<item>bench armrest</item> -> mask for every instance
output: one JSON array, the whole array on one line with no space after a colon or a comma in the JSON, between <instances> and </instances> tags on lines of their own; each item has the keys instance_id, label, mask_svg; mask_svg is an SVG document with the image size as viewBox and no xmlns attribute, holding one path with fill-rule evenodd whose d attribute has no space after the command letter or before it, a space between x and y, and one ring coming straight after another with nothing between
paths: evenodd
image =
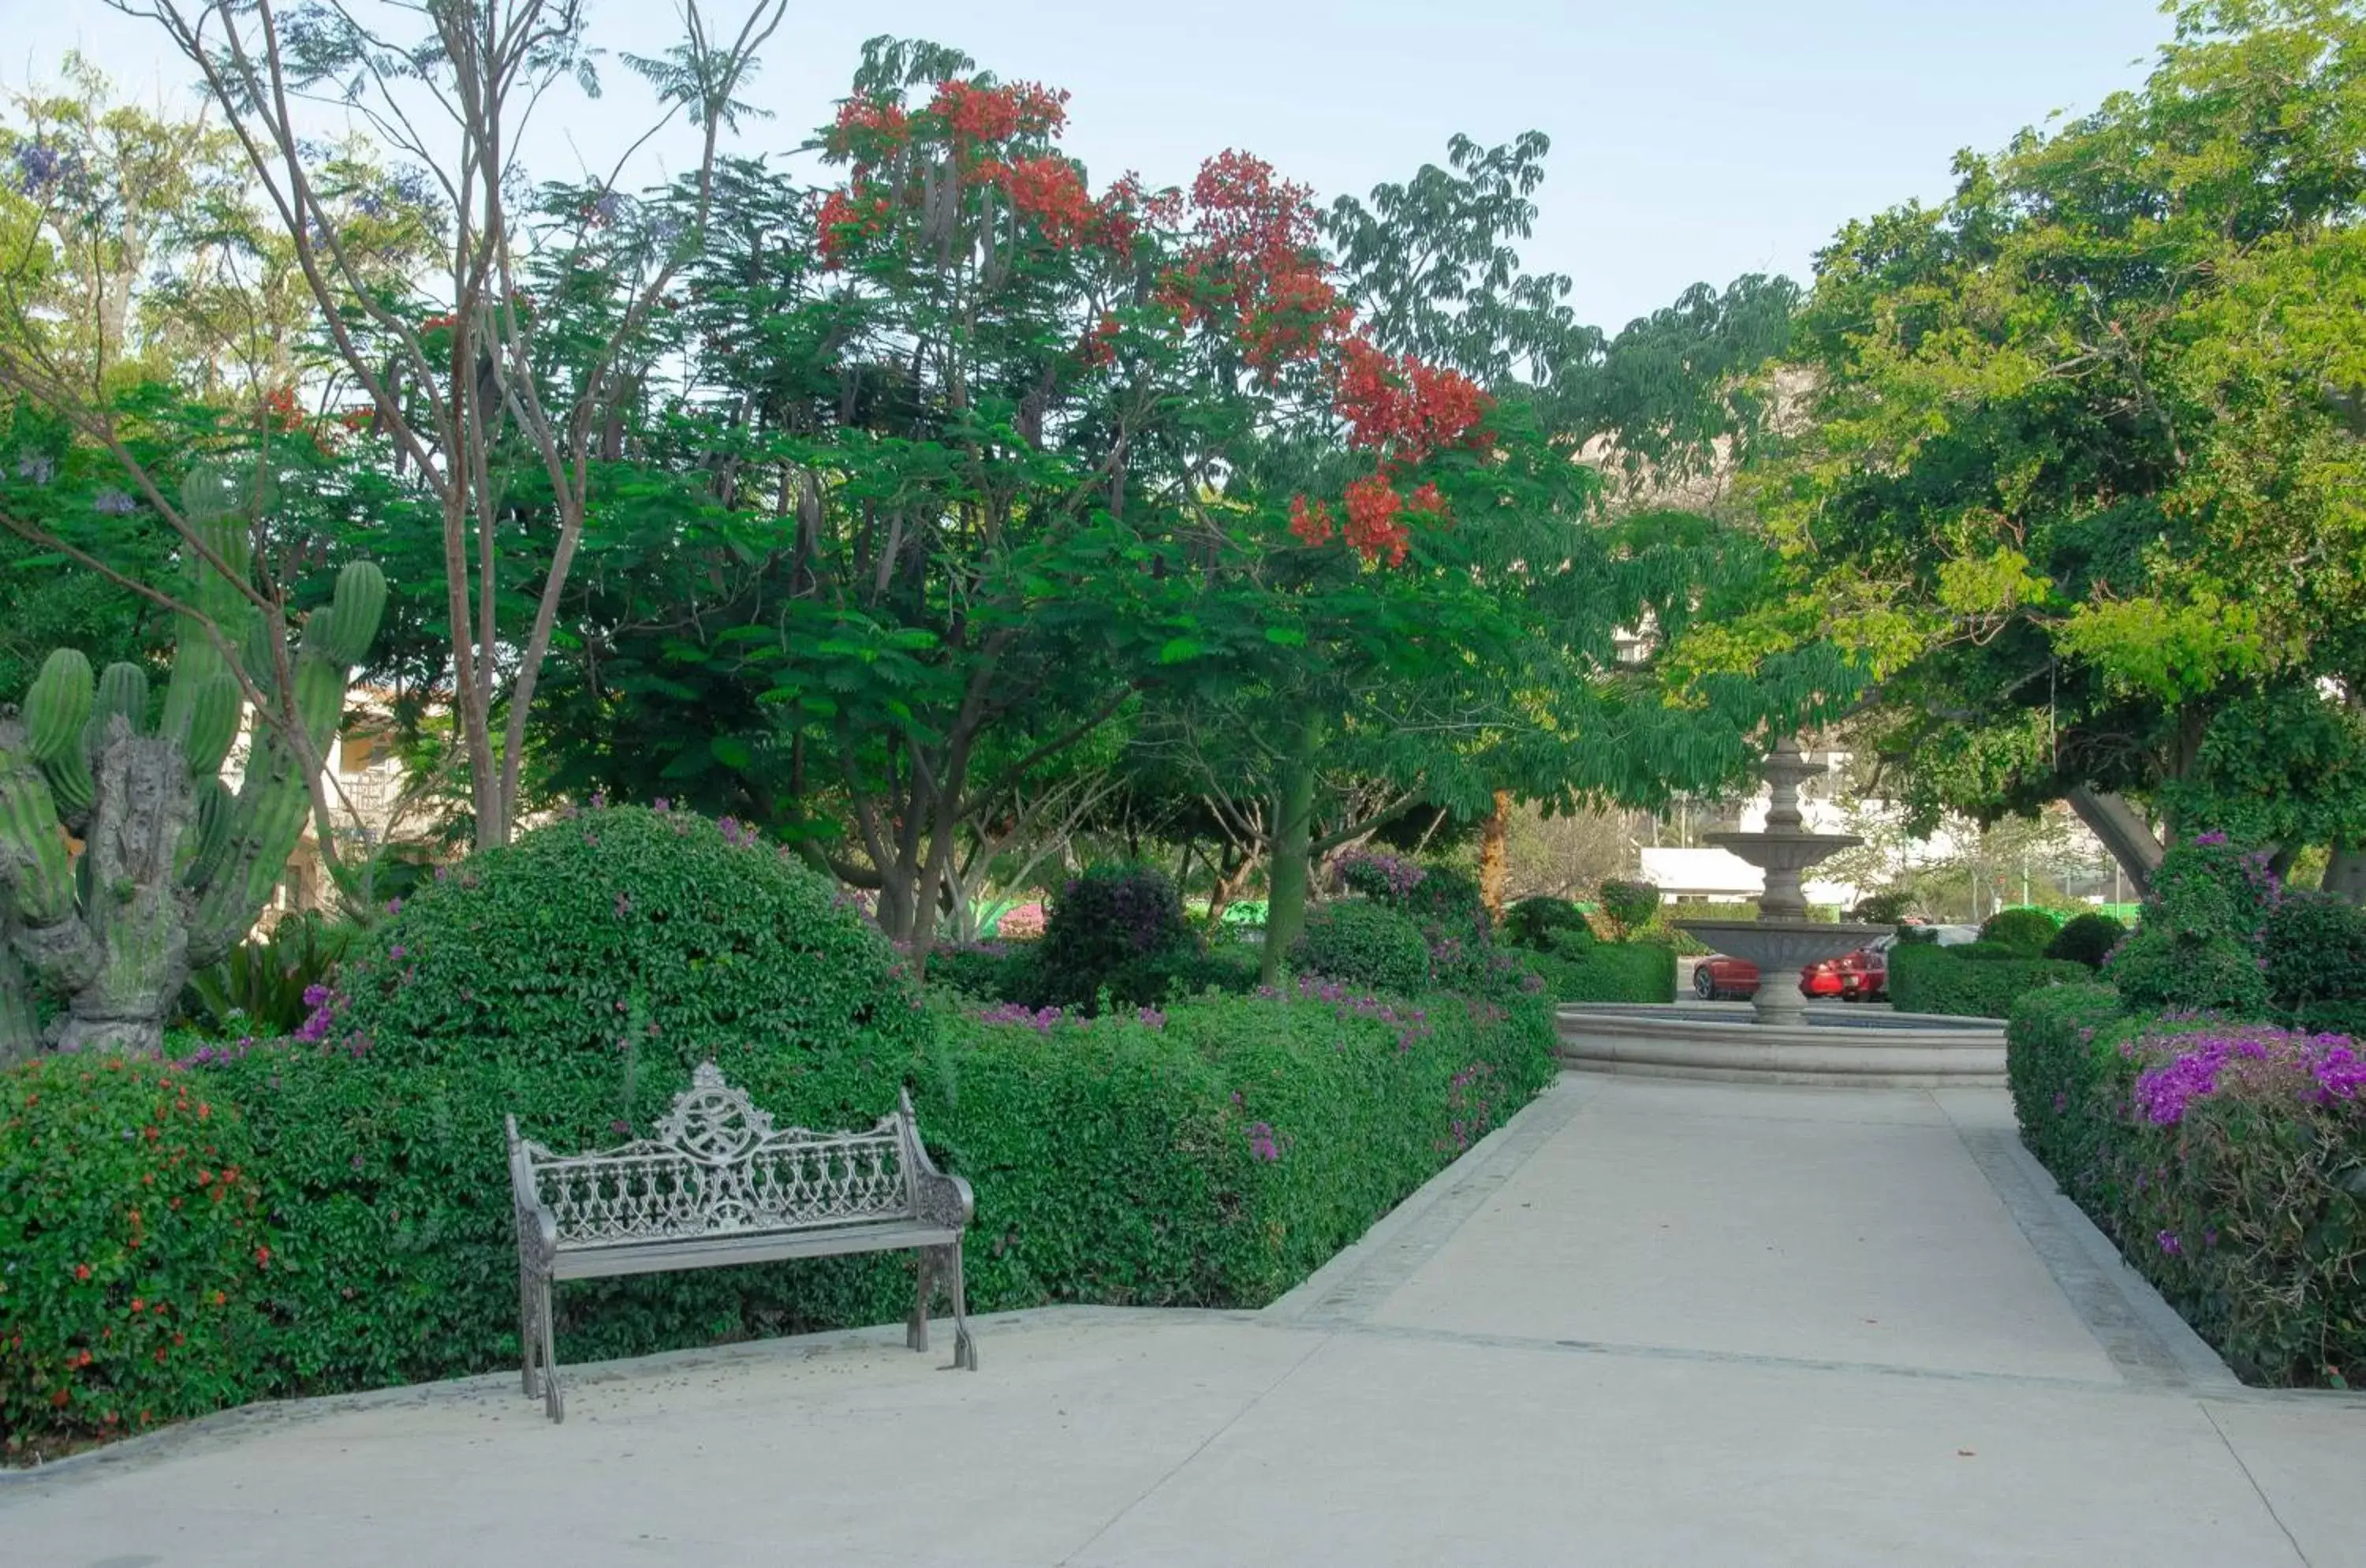
<instances>
[{"instance_id":1,"label":"bench armrest","mask_svg":"<svg viewBox=\"0 0 2366 1568\"><path fill-rule=\"evenodd\" d=\"M941 1172L930 1156L918 1132L907 1089L900 1096L899 1113L913 1173L915 1211L921 1219L964 1230L974 1218L975 1206L973 1190L964 1178Z\"/></svg>"},{"instance_id":2,"label":"bench armrest","mask_svg":"<svg viewBox=\"0 0 2366 1568\"><path fill-rule=\"evenodd\" d=\"M558 1231L555 1215L540 1197L533 1175L531 1153L518 1133L513 1114L506 1119L518 1246L522 1258L546 1270L555 1259L558 1250Z\"/></svg>"}]
</instances>

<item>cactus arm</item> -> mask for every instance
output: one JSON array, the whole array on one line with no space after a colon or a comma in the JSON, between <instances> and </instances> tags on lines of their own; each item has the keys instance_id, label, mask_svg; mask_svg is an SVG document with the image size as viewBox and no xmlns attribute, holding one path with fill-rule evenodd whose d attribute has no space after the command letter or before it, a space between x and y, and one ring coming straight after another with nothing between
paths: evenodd
<instances>
[{"instance_id":1,"label":"cactus arm","mask_svg":"<svg viewBox=\"0 0 2366 1568\"><path fill-rule=\"evenodd\" d=\"M342 719L351 664L367 652L385 601L384 578L373 563L355 563L341 572L334 599L306 625L293 671L293 709L301 736L258 728L233 812L229 841L199 893L189 938L191 962L201 965L217 960L243 936L271 895L310 814L312 781Z\"/></svg>"},{"instance_id":2,"label":"cactus arm","mask_svg":"<svg viewBox=\"0 0 2366 1568\"><path fill-rule=\"evenodd\" d=\"M25 745L46 776L62 820L77 827L86 818L93 803L95 787L89 763L86 731L95 703L93 673L87 659L76 649L62 649L51 651L28 694L24 705Z\"/></svg>"},{"instance_id":3,"label":"cactus arm","mask_svg":"<svg viewBox=\"0 0 2366 1568\"><path fill-rule=\"evenodd\" d=\"M177 617L175 657L164 701L160 733L183 740L190 754L192 773L210 773L221 758L200 763L202 729L211 705L220 703L209 692L223 678L237 685L224 648L242 649L250 628L259 621L242 582L234 581L191 549L185 556L183 599L190 609ZM238 488L216 470L199 469L184 485L184 511L192 530L229 570L242 574L251 570L252 537Z\"/></svg>"},{"instance_id":4,"label":"cactus arm","mask_svg":"<svg viewBox=\"0 0 2366 1568\"><path fill-rule=\"evenodd\" d=\"M97 964L97 946L87 926L79 919L76 876L60 830L57 807L42 771L33 763L22 728L0 725L0 895L7 902L11 964L30 967L29 980L21 966L6 983L12 990L28 989L35 983L61 994L85 983Z\"/></svg>"}]
</instances>

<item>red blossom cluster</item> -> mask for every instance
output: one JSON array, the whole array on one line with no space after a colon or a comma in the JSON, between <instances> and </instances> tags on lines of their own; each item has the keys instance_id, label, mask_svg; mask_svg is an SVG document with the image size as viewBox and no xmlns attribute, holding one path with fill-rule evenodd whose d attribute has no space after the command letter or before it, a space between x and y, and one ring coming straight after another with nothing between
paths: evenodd
<instances>
[{"instance_id":1,"label":"red blossom cluster","mask_svg":"<svg viewBox=\"0 0 2366 1568\"><path fill-rule=\"evenodd\" d=\"M1392 357L1360 337L1350 337L1342 344L1342 367L1334 407L1349 423L1351 446L1382 452L1384 472L1395 472L1420 463L1437 451L1474 440L1492 400L1466 376L1409 357Z\"/></svg>"},{"instance_id":2,"label":"red blossom cluster","mask_svg":"<svg viewBox=\"0 0 2366 1568\"><path fill-rule=\"evenodd\" d=\"M1337 530L1326 502L1311 502L1303 493L1292 496L1289 529L1292 536L1310 547L1328 542Z\"/></svg>"},{"instance_id":3,"label":"red blossom cluster","mask_svg":"<svg viewBox=\"0 0 2366 1568\"><path fill-rule=\"evenodd\" d=\"M1450 514L1443 494L1433 482L1424 482L1408 500L1394 488L1395 478L1441 450L1456 446L1484 443L1482 423L1492 405L1485 393L1465 376L1408 356L1391 356L1358 336L1344 341L1334 407L1348 423L1350 445L1381 454L1378 472L1347 486L1346 541L1369 563L1385 557L1391 565L1402 564L1411 534L1401 518L1406 512L1444 519ZM1301 508L1293 502L1293 535Z\"/></svg>"},{"instance_id":4,"label":"red blossom cluster","mask_svg":"<svg viewBox=\"0 0 2366 1568\"><path fill-rule=\"evenodd\" d=\"M1113 315L1104 312L1096 327L1085 335L1078 348L1079 357L1089 367L1102 367L1115 362L1116 346L1121 329L1120 324Z\"/></svg>"},{"instance_id":5,"label":"red blossom cluster","mask_svg":"<svg viewBox=\"0 0 2366 1568\"><path fill-rule=\"evenodd\" d=\"M1033 220L1048 242L1061 249L1076 244L1090 237L1099 226L1100 208L1094 203L1076 165L1055 154L1008 163L988 162L978 166L978 175L1001 186L1018 212Z\"/></svg>"},{"instance_id":6,"label":"red blossom cluster","mask_svg":"<svg viewBox=\"0 0 2366 1568\"><path fill-rule=\"evenodd\" d=\"M1318 228L1309 187L1278 178L1270 164L1245 153L1228 150L1204 164L1190 191L1198 234L1180 265L1163 277L1157 297L1188 326L1200 320L1217 304L1231 306L1246 359L1269 377L1286 363L1313 357L1347 328L1353 315L1340 301L1314 243Z\"/></svg>"},{"instance_id":7,"label":"red blossom cluster","mask_svg":"<svg viewBox=\"0 0 2366 1568\"><path fill-rule=\"evenodd\" d=\"M866 141L875 147L900 146L910 136L910 118L900 103L891 98L852 98L842 102L833 128L826 139L827 151L835 157L845 157Z\"/></svg>"},{"instance_id":8,"label":"red blossom cluster","mask_svg":"<svg viewBox=\"0 0 2366 1568\"><path fill-rule=\"evenodd\" d=\"M929 109L944 122L957 139L977 144L998 143L1021 134L1055 136L1065 121L1068 94L1025 82L993 86L959 79L941 81Z\"/></svg>"},{"instance_id":9,"label":"red blossom cluster","mask_svg":"<svg viewBox=\"0 0 2366 1568\"><path fill-rule=\"evenodd\" d=\"M1380 474L1351 479L1345 491L1345 504L1347 519L1344 531L1346 542L1369 563L1385 557L1390 566L1401 565L1407 552L1411 530L1400 520L1405 503L1391 484Z\"/></svg>"},{"instance_id":10,"label":"red blossom cluster","mask_svg":"<svg viewBox=\"0 0 2366 1568\"><path fill-rule=\"evenodd\" d=\"M890 202L884 195L873 195L858 199L845 189L832 190L825 199L817 218L820 256L824 268L833 270L842 265L851 231L860 238L872 238L884 231L890 216Z\"/></svg>"}]
</instances>

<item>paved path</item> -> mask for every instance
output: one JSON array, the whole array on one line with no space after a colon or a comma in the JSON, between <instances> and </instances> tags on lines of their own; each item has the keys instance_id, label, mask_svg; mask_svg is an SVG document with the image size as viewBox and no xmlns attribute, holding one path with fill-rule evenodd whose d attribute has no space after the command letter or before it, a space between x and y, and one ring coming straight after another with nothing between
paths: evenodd
<instances>
[{"instance_id":1,"label":"paved path","mask_svg":"<svg viewBox=\"0 0 2366 1568\"><path fill-rule=\"evenodd\" d=\"M1552 1565L2142 1564L2148 1568L2366 1563L2366 1399L2246 1392L2116 1260L2018 1149L1999 1093L1798 1089L1572 1077L1293 1295L1261 1314L1060 1310L987 1321L978 1375L941 1372L890 1329L659 1358L578 1373L560 1428L502 1377L227 1416L0 1486L0 1563L42 1568L604 1564L1022 1564Z\"/></svg>"}]
</instances>

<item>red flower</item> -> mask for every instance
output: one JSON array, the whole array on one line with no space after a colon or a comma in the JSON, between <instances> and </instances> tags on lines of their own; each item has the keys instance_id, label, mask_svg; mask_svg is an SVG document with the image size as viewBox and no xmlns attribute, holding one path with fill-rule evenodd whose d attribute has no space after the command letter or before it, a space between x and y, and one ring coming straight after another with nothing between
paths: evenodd
<instances>
[{"instance_id":1,"label":"red flower","mask_svg":"<svg viewBox=\"0 0 2366 1568\"><path fill-rule=\"evenodd\" d=\"M1105 312L1095 329L1085 336L1079 349L1080 355L1088 366L1100 367L1112 363L1116 355L1116 344L1121 328L1114 316Z\"/></svg>"},{"instance_id":2,"label":"red flower","mask_svg":"<svg viewBox=\"0 0 2366 1568\"><path fill-rule=\"evenodd\" d=\"M1083 241L1096 218L1096 210L1077 169L1063 157L1049 155L1005 164L992 164L993 176L1008 194L1015 209L1034 221L1048 242L1063 249Z\"/></svg>"},{"instance_id":3,"label":"red flower","mask_svg":"<svg viewBox=\"0 0 2366 1568\"><path fill-rule=\"evenodd\" d=\"M1418 487L1407 502L1407 509L1413 512L1442 517L1449 515L1448 506L1442 493L1434 482L1425 482Z\"/></svg>"},{"instance_id":4,"label":"red flower","mask_svg":"<svg viewBox=\"0 0 2366 1568\"><path fill-rule=\"evenodd\" d=\"M1312 547L1326 543L1335 534L1336 527L1326 502L1315 502L1311 507L1305 495L1300 494L1292 497L1289 532L1303 544Z\"/></svg>"},{"instance_id":5,"label":"red flower","mask_svg":"<svg viewBox=\"0 0 2366 1568\"><path fill-rule=\"evenodd\" d=\"M1400 565L1405 558L1410 534L1400 519L1403 501L1386 479L1375 475L1350 481L1346 491L1346 524L1344 532L1346 543L1369 563L1386 557L1391 566Z\"/></svg>"},{"instance_id":6,"label":"red flower","mask_svg":"<svg viewBox=\"0 0 2366 1568\"><path fill-rule=\"evenodd\" d=\"M1020 134L1054 135L1065 121L1068 94L1025 82L990 87L973 81L951 79L940 83L929 109L941 118L957 139L975 143L1001 142Z\"/></svg>"},{"instance_id":7,"label":"red flower","mask_svg":"<svg viewBox=\"0 0 2366 1568\"><path fill-rule=\"evenodd\" d=\"M90 1266L85 1263L76 1264L73 1271L75 1278L79 1280L86 1280L91 1278L92 1272Z\"/></svg>"},{"instance_id":8,"label":"red flower","mask_svg":"<svg viewBox=\"0 0 2366 1568\"><path fill-rule=\"evenodd\" d=\"M268 1267L271 1256L271 1250L266 1247L258 1247L254 1255L258 1267Z\"/></svg>"},{"instance_id":9,"label":"red flower","mask_svg":"<svg viewBox=\"0 0 2366 1568\"><path fill-rule=\"evenodd\" d=\"M861 142L871 141L873 151L884 152L901 145L910 135L910 118L900 104L893 99L854 99L842 102L833 128L825 141L828 152L835 157L845 157Z\"/></svg>"}]
</instances>

